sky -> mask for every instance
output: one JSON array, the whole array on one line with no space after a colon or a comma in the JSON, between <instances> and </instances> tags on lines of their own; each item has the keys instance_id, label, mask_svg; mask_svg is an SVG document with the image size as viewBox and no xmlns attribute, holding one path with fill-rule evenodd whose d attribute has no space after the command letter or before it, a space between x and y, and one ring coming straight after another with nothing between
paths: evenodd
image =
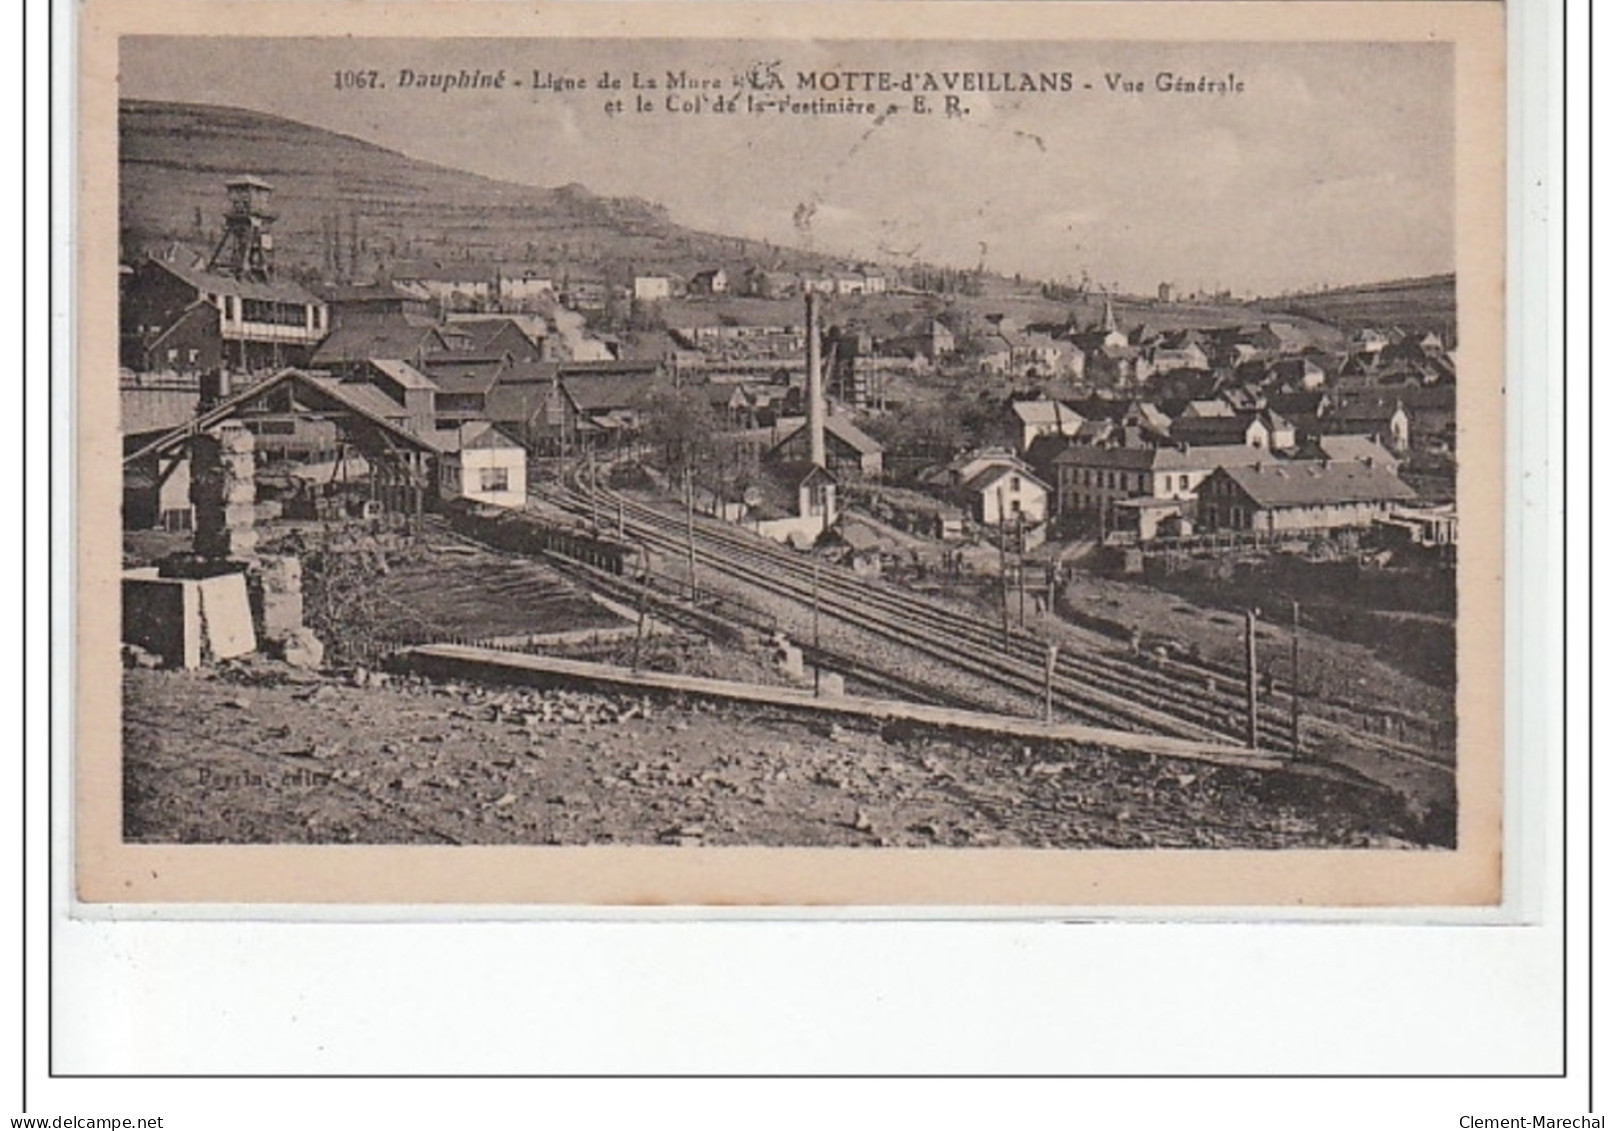
<instances>
[{"instance_id":1,"label":"sky","mask_svg":"<svg viewBox=\"0 0 1615 1131\"><path fill-rule=\"evenodd\" d=\"M1453 57L1443 44L1221 44L604 40L195 39L125 38L120 55L121 96L250 108L349 135L425 160L509 181L547 186L578 182L603 195L637 196L665 205L674 221L698 229L882 261L920 259L1060 281L1088 275L1095 284L1151 294L1161 281L1185 291L1222 289L1255 294L1449 272L1455 267ZM667 71L728 80L772 63L793 99L842 98L800 87L799 74L853 71L943 76L965 72L1070 75L1070 91L960 93L961 116L944 116L941 91L926 94L928 114L914 113L912 91L852 95L877 107L875 115L670 113ZM507 73L504 90L405 89L402 71L436 74L478 70ZM1154 89L1160 75L1238 81L1240 93L1175 93ZM657 78L649 113L634 113L634 72ZM382 89L338 88L336 73L376 71ZM535 72L585 81L582 91L534 89ZM597 87L607 71L624 83L619 91ZM1142 84L1141 94L1112 89L1112 80Z\"/></svg>"}]
</instances>

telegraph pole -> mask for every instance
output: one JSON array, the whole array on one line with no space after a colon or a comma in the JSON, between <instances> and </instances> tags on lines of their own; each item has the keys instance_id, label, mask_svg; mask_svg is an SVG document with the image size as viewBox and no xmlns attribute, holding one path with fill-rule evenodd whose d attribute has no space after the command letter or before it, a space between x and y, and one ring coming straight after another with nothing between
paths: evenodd
<instances>
[{"instance_id":1,"label":"telegraph pole","mask_svg":"<svg viewBox=\"0 0 1615 1131\"><path fill-rule=\"evenodd\" d=\"M646 612L647 594L650 582L649 551L645 543L639 545L641 565L639 590L637 596L637 617L632 670L639 670L641 661L642 647L646 629Z\"/></svg>"},{"instance_id":2,"label":"telegraph pole","mask_svg":"<svg viewBox=\"0 0 1615 1131\"><path fill-rule=\"evenodd\" d=\"M1258 708L1256 628L1257 614L1255 610L1246 610L1246 689L1247 695L1246 746L1253 750L1258 748Z\"/></svg>"},{"instance_id":3,"label":"telegraph pole","mask_svg":"<svg viewBox=\"0 0 1615 1131\"><path fill-rule=\"evenodd\" d=\"M593 446L591 445L587 452L588 492L591 526L597 533L600 528L598 511L597 478Z\"/></svg>"},{"instance_id":4,"label":"telegraph pole","mask_svg":"<svg viewBox=\"0 0 1615 1131\"><path fill-rule=\"evenodd\" d=\"M814 688L815 696L820 695L821 675L820 627L820 561L815 553L812 564L812 640L814 655Z\"/></svg>"},{"instance_id":5,"label":"telegraph pole","mask_svg":"<svg viewBox=\"0 0 1615 1131\"><path fill-rule=\"evenodd\" d=\"M1044 700L1044 722L1053 724L1053 680L1056 668L1059 651L1059 643L1049 643L1046 650Z\"/></svg>"},{"instance_id":6,"label":"telegraph pole","mask_svg":"<svg viewBox=\"0 0 1615 1131\"><path fill-rule=\"evenodd\" d=\"M684 480L686 511L686 542L690 604L695 605L697 594L696 565L696 553L694 533L694 501L692 468L686 466L684 473Z\"/></svg>"},{"instance_id":7,"label":"telegraph pole","mask_svg":"<svg viewBox=\"0 0 1615 1131\"><path fill-rule=\"evenodd\" d=\"M1026 622L1025 610L1026 590L1025 561L1025 528L1024 513L1017 513L1017 565L1018 619L1020 627L1024 630Z\"/></svg>"},{"instance_id":8,"label":"telegraph pole","mask_svg":"<svg viewBox=\"0 0 1615 1131\"><path fill-rule=\"evenodd\" d=\"M1291 670L1290 674L1291 694L1291 738L1292 752L1298 760L1303 754L1301 741L1299 689L1300 611L1299 601L1292 601Z\"/></svg>"},{"instance_id":9,"label":"telegraph pole","mask_svg":"<svg viewBox=\"0 0 1615 1131\"><path fill-rule=\"evenodd\" d=\"M1000 572L1001 607L1003 646L1005 652L1010 651L1010 624L1008 586L1006 535L1004 517L1004 499L1003 490L1000 485L996 490L996 497L998 513L997 525Z\"/></svg>"}]
</instances>

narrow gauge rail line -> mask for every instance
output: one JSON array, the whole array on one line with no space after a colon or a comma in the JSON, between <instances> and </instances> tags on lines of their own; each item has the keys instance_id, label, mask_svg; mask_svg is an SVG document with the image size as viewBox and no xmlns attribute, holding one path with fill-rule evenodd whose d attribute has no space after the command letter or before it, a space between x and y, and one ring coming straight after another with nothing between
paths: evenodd
<instances>
[{"instance_id":1,"label":"narrow gauge rail line","mask_svg":"<svg viewBox=\"0 0 1615 1131\"><path fill-rule=\"evenodd\" d=\"M1192 685L1152 680L1150 668L1092 650L1077 656L1063 650L1056 661L1055 704L1079 719L1136 730L1142 726L1164 733L1219 742L1244 738L1246 706L1242 686L1217 669L1174 660L1163 671L1186 671L1196 678ZM1034 698L1042 698L1044 654L1042 642L1011 632L1009 653L1002 650L1003 627L936 604L911 592L849 577L834 568L820 569L821 609L854 626L863 627ZM750 535L703 521L694 524L698 545L705 542L708 565L734 575L742 570L734 556L769 567L761 577L748 568L746 580L800 601L807 599L812 569L795 555ZM651 534L664 548L684 549L685 522L609 489L597 489L594 505L582 488L566 486L547 491L548 501L584 518L592 517L602 506L621 510L624 520ZM1339 737L1396 758L1450 774L1451 764L1333 721L1308 714L1302 726L1313 734ZM1258 744L1269 749L1289 749L1292 740L1287 707L1269 702L1258 706Z\"/></svg>"},{"instance_id":2,"label":"narrow gauge rail line","mask_svg":"<svg viewBox=\"0 0 1615 1131\"><path fill-rule=\"evenodd\" d=\"M869 586L828 569L820 571L820 606L823 613L906 646L1038 702L1044 693L1042 649L1034 642L1021 639L1020 655L1007 655L999 649L997 629L884 588ZM1150 704L1168 699L1134 679L1122 694L1101 685L1084 668L1081 681L1058 671L1053 681L1054 703L1073 718L1110 728L1158 733L1224 744L1227 736L1210 724L1198 703L1179 701L1173 713ZM811 599L812 567L755 538L716 530L704 522L696 526L697 544L704 543L710 567L801 603ZM597 492L611 504L621 503L624 521L651 542L674 552L685 547L684 522L614 493ZM582 517L592 510L586 496L572 489L549 495L548 501ZM1027 648L1036 654L1033 660L1024 659Z\"/></svg>"},{"instance_id":3,"label":"narrow gauge rail line","mask_svg":"<svg viewBox=\"0 0 1615 1131\"><path fill-rule=\"evenodd\" d=\"M977 697L956 694L873 666L856 657L828 649L803 646L803 656L872 688L896 697L937 706L973 710L989 710L994 705ZM774 628L759 615L750 617L687 605L681 598L656 586L653 578L645 587L645 597L656 619L708 636L716 630L766 632ZM554 569L579 583L602 590L620 604L631 607L639 600L641 583L556 553L537 551ZM427 518L432 535L492 554L512 554L516 552L494 548L458 531L441 518Z\"/></svg>"}]
</instances>

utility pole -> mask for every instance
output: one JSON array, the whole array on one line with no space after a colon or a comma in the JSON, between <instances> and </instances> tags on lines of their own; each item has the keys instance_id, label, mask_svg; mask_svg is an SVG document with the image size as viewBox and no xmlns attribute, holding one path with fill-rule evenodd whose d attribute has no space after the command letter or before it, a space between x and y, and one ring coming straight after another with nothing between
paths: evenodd
<instances>
[{"instance_id":1,"label":"utility pole","mask_svg":"<svg viewBox=\"0 0 1615 1131\"><path fill-rule=\"evenodd\" d=\"M1291 670L1290 674L1291 694L1291 745L1294 756L1299 760L1303 755L1300 724L1299 652L1300 648L1300 608L1299 601L1292 601Z\"/></svg>"},{"instance_id":2,"label":"utility pole","mask_svg":"<svg viewBox=\"0 0 1615 1131\"><path fill-rule=\"evenodd\" d=\"M1256 627L1257 615L1256 610L1246 610L1246 689L1247 695L1246 746L1254 751L1258 746L1258 720Z\"/></svg>"},{"instance_id":3,"label":"utility pole","mask_svg":"<svg viewBox=\"0 0 1615 1131\"><path fill-rule=\"evenodd\" d=\"M1017 513L1017 565L1018 617L1020 627L1024 630L1026 622L1026 586L1025 563L1025 536L1024 513Z\"/></svg>"},{"instance_id":4,"label":"utility pole","mask_svg":"<svg viewBox=\"0 0 1615 1131\"><path fill-rule=\"evenodd\" d=\"M594 452L592 444L587 451L588 493L591 526L597 533L600 528L598 511L597 480Z\"/></svg>"},{"instance_id":5,"label":"utility pole","mask_svg":"<svg viewBox=\"0 0 1615 1131\"><path fill-rule=\"evenodd\" d=\"M692 607L695 603L697 595L696 566L696 553L694 533L694 502L692 469L687 466L684 470L684 478L686 513L686 538L689 590L689 597Z\"/></svg>"},{"instance_id":6,"label":"utility pole","mask_svg":"<svg viewBox=\"0 0 1615 1131\"><path fill-rule=\"evenodd\" d=\"M617 533L619 538L625 538L626 534L625 523L625 502L620 496L617 501Z\"/></svg>"},{"instance_id":7,"label":"utility pole","mask_svg":"<svg viewBox=\"0 0 1615 1131\"><path fill-rule=\"evenodd\" d=\"M649 550L645 544L641 543L639 548L641 561L640 584L637 600L637 619L632 668L636 671L640 669L643 640L646 629L646 606L650 575L649 564Z\"/></svg>"},{"instance_id":8,"label":"utility pole","mask_svg":"<svg viewBox=\"0 0 1615 1131\"><path fill-rule=\"evenodd\" d=\"M1053 720L1053 680L1056 668L1059 651L1059 643L1049 643L1046 650L1044 698L1044 722L1052 724Z\"/></svg>"},{"instance_id":9,"label":"utility pole","mask_svg":"<svg viewBox=\"0 0 1615 1131\"><path fill-rule=\"evenodd\" d=\"M1004 518L1004 497L1003 490L1001 486L996 489L998 548L999 552L1002 630L1004 652L1010 651L1010 622L1008 588L1006 532Z\"/></svg>"},{"instance_id":10,"label":"utility pole","mask_svg":"<svg viewBox=\"0 0 1615 1131\"><path fill-rule=\"evenodd\" d=\"M814 654L814 691L816 697L820 694L821 674L820 629L820 561L815 553L812 564L812 642Z\"/></svg>"}]
</instances>

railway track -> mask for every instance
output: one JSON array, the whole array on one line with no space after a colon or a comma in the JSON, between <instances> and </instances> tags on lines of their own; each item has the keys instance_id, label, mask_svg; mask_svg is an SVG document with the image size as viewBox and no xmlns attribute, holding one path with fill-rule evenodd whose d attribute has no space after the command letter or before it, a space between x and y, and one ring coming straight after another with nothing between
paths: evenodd
<instances>
[{"instance_id":1,"label":"railway track","mask_svg":"<svg viewBox=\"0 0 1615 1131\"><path fill-rule=\"evenodd\" d=\"M1067 649L1058 655L1052 684L1054 705L1064 716L1096 725L1220 743L1245 740L1246 715L1243 682L1230 679L1225 672L1172 659L1146 662L1090 650L1075 655ZM852 576L834 567L819 567L817 584L821 614L920 652L1032 701L1040 710L1044 693L1045 644L1012 629L1006 650L1002 625L949 608L909 591ZM697 554L705 566L782 597L805 603L812 599L814 567L798 555L734 528L698 519L694 527ZM586 520L603 510L618 513L635 536L673 556L686 550L686 521L606 489L597 489L593 498L576 487L556 486L545 491L546 501ZM1450 774L1451 764L1327 720L1303 716L1303 739L1337 738ZM1291 730L1288 703L1269 700L1258 707L1257 745L1274 751L1291 748Z\"/></svg>"},{"instance_id":2,"label":"railway track","mask_svg":"<svg viewBox=\"0 0 1615 1131\"><path fill-rule=\"evenodd\" d=\"M626 608L635 608L643 598L648 613L664 623L707 637L746 633L766 635L777 630L777 624L763 614L728 604L723 607L691 606L676 592L656 584L654 574L642 581L613 573L555 553L543 553L551 568L581 585L604 594ZM952 693L877 667L852 654L800 644L806 661L837 671L871 690L913 702L966 709L982 709L985 705L978 698ZM427 523L434 536L489 553L501 553L456 530L444 520L428 518Z\"/></svg>"},{"instance_id":3,"label":"railway track","mask_svg":"<svg viewBox=\"0 0 1615 1131\"><path fill-rule=\"evenodd\" d=\"M858 579L830 566L819 568L819 603L822 615L885 638L989 682L1041 707L1044 693L1044 645L1021 634L1011 633L1009 651L1004 651L1001 628L904 591ZM1147 675L1111 658L1085 655L1079 661L1066 653L1058 663L1052 684L1054 705L1065 717L1103 727L1162 734L1225 745L1231 731L1193 696L1178 689L1152 686ZM711 568L779 596L804 603L812 600L814 568L798 556L748 534L698 522L694 528L698 556ZM620 510L632 534L672 555L686 549L685 521L613 493L599 491L595 502ZM585 518L594 509L585 493L553 488L546 501ZM1282 737L1275 728L1268 738Z\"/></svg>"}]
</instances>

